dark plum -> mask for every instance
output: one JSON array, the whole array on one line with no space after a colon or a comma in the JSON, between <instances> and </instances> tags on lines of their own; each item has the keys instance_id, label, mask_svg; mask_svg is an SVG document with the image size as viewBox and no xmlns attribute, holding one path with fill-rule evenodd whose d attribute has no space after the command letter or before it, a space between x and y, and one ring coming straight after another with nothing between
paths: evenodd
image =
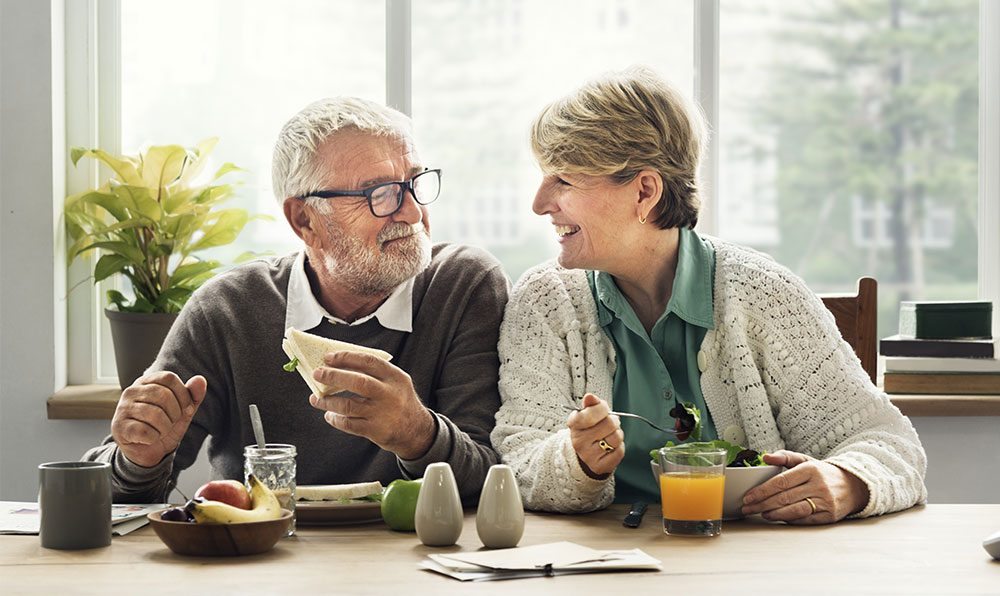
<instances>
[{"instance_id":1,"label":"dark plum","mask_svg":"<svg viewBox=\"0 0 1000 596\"><path fill-rule=\"evenodd\" d=\"M178 522L189 522L194 521L193 519L185 509L181 507L174 507L163 512L160 516L162 520Z\"/></svg>"}]
</instances>

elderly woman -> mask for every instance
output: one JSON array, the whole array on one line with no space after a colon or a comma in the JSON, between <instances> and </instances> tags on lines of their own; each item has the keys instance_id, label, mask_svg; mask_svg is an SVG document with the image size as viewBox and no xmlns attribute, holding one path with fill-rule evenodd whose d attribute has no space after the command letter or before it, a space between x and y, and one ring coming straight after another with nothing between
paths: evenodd
<instances>
[{"instance_id":1,"label":"elderly woman","mask_svg":"<svg viewBox=\"0 0 1000 596\"><path fill-rule=\"evenodd\" d=\"M534 267L519 280L506 310L499 341L501 407L491 439L502 459L514 469L527 508L565 512L591 511L618 502L660 500L649 467L649 449L663 445L668 437L637 421L610 415L611 408L643 415L664 427L675 423L668 413L676 402L691 402L702 412L702 440L719 438L767 453L765 461L788 469L746 494L743 512L792 523L817 524L902 510L925 500L925 453L911 424L871 382L849 345L841 338L832 316L801 279L763 254L694 232L700 206L696 176L705 130L699 111L672 86L647 69L635 68L601 77L544 109L531 130L531 146L545 176L533 201L533 212L549 218L561 248L558 260ZM582 409L568 414L565 405Z\"/></svg>"}]
</instances>

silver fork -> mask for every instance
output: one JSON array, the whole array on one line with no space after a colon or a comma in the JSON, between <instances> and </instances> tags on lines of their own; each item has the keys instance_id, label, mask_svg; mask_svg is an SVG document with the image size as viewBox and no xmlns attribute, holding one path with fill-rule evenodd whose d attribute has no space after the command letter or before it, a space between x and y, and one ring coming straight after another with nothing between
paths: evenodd
<instances>
[{"instance_id":1,"label":"silver fork","mask_svg":"<svg viewBox=\"0 0 1000 596\"><path fill-rule=\"evenodd\" d=\"M665 429L652 422L643 416L631 413L611 411L610 414L621 417L634 418L643 421L651 427L662 432L676 435L679 431L672 429ZM561 405L564 409L572 411L581 411L581 408L565 405Z\"/></svg>"}]
</instances>

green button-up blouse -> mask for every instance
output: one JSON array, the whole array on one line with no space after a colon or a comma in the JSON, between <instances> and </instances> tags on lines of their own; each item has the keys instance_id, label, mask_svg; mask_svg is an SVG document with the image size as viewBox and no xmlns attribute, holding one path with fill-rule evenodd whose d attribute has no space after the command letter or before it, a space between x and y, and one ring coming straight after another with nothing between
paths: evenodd
<instances>
[{"instance_id":1,"label":"green button-up blouse","mask_svg":"<svg viewBox=\"0 0 1000 596\"><path fill-rule=\"evenodd\" d=\"M674 419L669 416L669 409L678 401L692 401L702 414L702 440L716 439L717 434L701 393L698 353L706 332L713 327L713 288L715 256L713 247L692 230L681 229L679 239L679 252L672 293L665 310L648 335L631 306L622 294L611 275L602 271L588 271L587 276L597 307L600 322L615 347L617 366L613 382L613 406L616 410L637 413L664 427L673 428ZM659 488L651 473L649 451L675 439L648 426L640 420L622 418L621 423L625 438L626 456L615 472L615 503L629 503L637 501L660 502Z\"/></svg>"}]
</instances>

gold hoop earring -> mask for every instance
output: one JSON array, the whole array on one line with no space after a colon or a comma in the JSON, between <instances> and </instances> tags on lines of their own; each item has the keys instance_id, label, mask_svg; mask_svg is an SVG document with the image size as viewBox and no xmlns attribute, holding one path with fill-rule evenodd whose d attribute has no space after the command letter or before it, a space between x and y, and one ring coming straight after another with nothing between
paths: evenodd
<instances>
[{"instance_id":1,"label":"gold hoop earring","mask_svg":"<svg viewBox=\"0 0 1000 596\"><path fill-rule=\"evenodd\" d=\"M639 218L639 223L641 224L645 224L647 220L646 217L640 215Z\"/></svg>"}]
</instances>

